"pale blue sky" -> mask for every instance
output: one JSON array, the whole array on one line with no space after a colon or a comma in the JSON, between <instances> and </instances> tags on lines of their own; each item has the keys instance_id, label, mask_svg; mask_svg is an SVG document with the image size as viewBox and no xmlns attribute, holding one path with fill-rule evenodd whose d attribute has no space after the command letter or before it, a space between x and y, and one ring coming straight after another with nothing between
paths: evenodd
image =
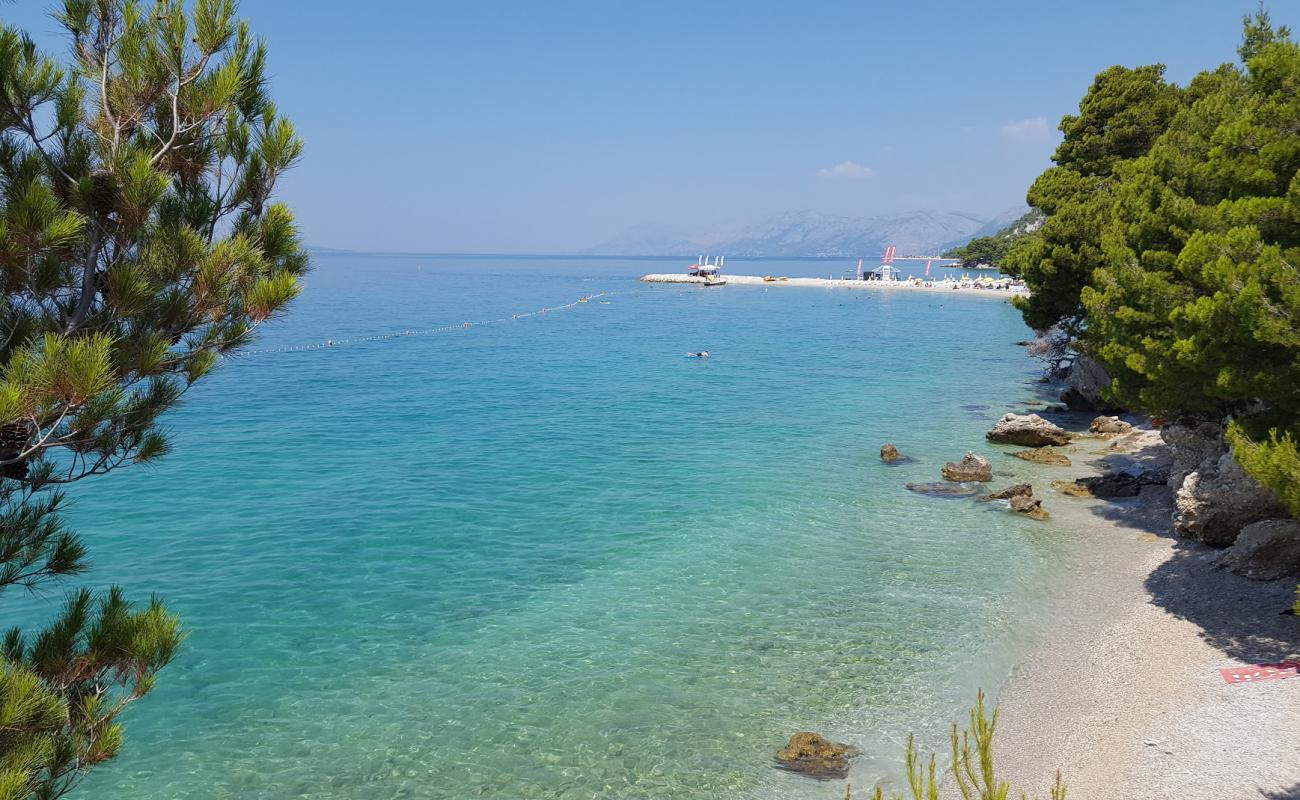
<instances>
[{"instance_id":1,"label":"pale blue sky","mask_svg":"<svg viewBox=\"0 0 1300 800\"><path fill-rule=\"evenodd\" d=\"M270 43L274 94L308 140L305 162L282 186L311 244L360 249L484 252L569 252L583 250L635 224L712 228L800 207L858 216L931 208L993 215L1021 201L1028 183L1048 164L1060 115L1072 111L1095 73L1113 64L1167 63L1171 78L1182 82L1199 70L1235 58L1240 16L1254 5L1214 0L971 3L946 0L903 2L528 1L475 0L471 2L244 0L240 11ZM52 45L49 0L21 0L0 13ZM1275 22L1300 24L1295 3L1273 3Z\"/></svg>"}]
</instances>

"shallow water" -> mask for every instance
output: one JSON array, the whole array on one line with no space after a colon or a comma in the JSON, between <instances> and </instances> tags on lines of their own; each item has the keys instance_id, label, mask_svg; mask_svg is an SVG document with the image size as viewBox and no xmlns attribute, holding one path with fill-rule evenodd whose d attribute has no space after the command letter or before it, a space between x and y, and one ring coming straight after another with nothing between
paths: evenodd
<instances>
[{"instance_id":1,"label":"shallow water","mask_svg":"<svg viewBox=\"0 0 1300 800\"><path fill-rule=\"evenodd\" d=\"M120 582L139 598L157 590L183 617L191 638L155 693L128 714L125 755L90 778L80 796L111 800L179 798L842 798L843 782L818 782L772 769L771 755L792 731L809 728L862 747L853 783L893 777L909 730L942 747L943 729L981 686L996 687L1034 627L1034 607L1060 567L1052 528L984 504L909 494L905 482L936 480L941 463L979 445L994 416L1029 397L1033 367L1013 343L1029 333L1003 299L903 292L642 285L635 277L672 268L662 262L357 256L324 254L289 317L266 331L255 353L223 366L173 417L175 452L156 468L128 470L77 488L73 522L91 544L94 583ZM276 348L501 318L501 323L291 353ZM822 274L826 264L764 262L760 273ZM612 296L532 318L508 317L599 292ZM890 468L876 454L888 440L916 461ZM686 360L683 353L707 348L710 360ZM996 469L1021 468L1000 456Z\"/></svg>"}]
</instances>

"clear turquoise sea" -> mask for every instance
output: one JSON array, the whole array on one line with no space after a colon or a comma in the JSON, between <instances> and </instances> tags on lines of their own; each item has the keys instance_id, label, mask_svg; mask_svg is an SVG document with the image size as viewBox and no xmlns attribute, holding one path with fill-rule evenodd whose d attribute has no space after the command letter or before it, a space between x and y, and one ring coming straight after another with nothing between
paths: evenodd
<instances>
[{"instance_id":1,"label":"clear turquoise sea","mask_svg":"<svg viewBox=\"0 0 1300 800\"><path fill-rule=\"evenodd\" d=\"M918 496L903 489L908 480L936 480L941 463L979 445L994 418L1032 395L1033 366L1013 343L1029 332L1003 299L867 291L642 285L635 278L684 263L324 254L287 318L268 327L253 354L225 364L171 419L176 451L156 468L134 468L77 486L72 521L91 545L93 585L119 582L139 599L158 591L183 618L190 638L154 694L128 713L125 755L93 775L78 796L97 800L443 798L659 798L823 800L843 797L843 782L819 782L773 769L771 755L794 730L811 729L862 748L853 783L894 778L909 730L938 745L980 686L997 687L1037 623L1034 608L1059 570L1060 533L988 505ZM280 348L498 318L506 322L304 351ZM846 264L734 262L735 272L827 274ZM888 468L877 457L881 443L892 440L916 463ZM514 321L508 317L602 292L605 299ZM682 357L699 348L713 352L706 362Z\"/></svg>"}]
</instances>

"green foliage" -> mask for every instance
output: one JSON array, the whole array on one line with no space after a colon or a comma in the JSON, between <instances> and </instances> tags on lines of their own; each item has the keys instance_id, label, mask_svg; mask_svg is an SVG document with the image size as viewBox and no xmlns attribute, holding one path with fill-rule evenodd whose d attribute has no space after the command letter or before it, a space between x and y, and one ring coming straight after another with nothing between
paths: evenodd
<instances>
[{"instance_id":1,"label":"green foliage","mask_svg":"<svg viewBox=\"0 0 1300 800\"><path fill-rule=\"evenodd\" d=\"M1056 155L1057 166L1043 173L1030 191L1030 200L1049 215L1038 235L1018 245L1007 259L1016 264L1035 293L1019 305L1034 328L1058 321L1110 370L1114 400L1159 415L1234 416L1247 427L1236 430L1238 458L1253 476L1293 498L1297 481L1291 433L1300 430L1300 182L1300 49L1285 28L1274 28L1263 9L1243 21L1242 66L1226 65L1198 74L1184 89L1165 85L1159 67L1113 68L1099 75L1080 106L1081 114L1062 121L1066 138ZM1284 432L1256 442L1247 437L1272 427Z\"/></svg>"},{"instance_id":2,"label":"green foliage","mask_svg":"<svg viewBox=\"0 0 1300 800\"><path fill-rule=\"evenodd\" d=\"M235 0L63 0L54 16L70 40L68 59L46 57L22 31L0 24L0 588L36 589L86 571L85 546L62 524L59 485L161 457L169 449L159 419L225 355L248 343L257 325L279 313L298 292L298 277L309 267L290 211L273 200L277 180L302 156L302 141L266 95L266 49L237 18ZM178 622L156 599L138 608L113 587L101 594L77 589L43 630L9 630L0 653L0 800L60 797L92 767L116 755L123 739L117 714L151 690L158 672L172 659L182 638Z\"/></svg>"},{"instance_id":3,"label":"green foliage","mask_svg":"<svg viewBox=\"0 0 1300 800\"><path fill-rule=\"evenodd\" d=\"M1300 453L1297 448L1297 443L1291 432L1280 432L1275 428L1270 430L1266 439L1259 441L1252 440L1239 423L1233 423L1226 432L1233 449L1234 456L1247 472L1255 476L1266 486L1276 492L1290 513L1300 519Z\"/></svg>"},{"instance_id":4,"label":"green foliage","mask_svg":"<svg viewBox=\"0 0 1300 800\"><path fill-rule=\"evenodd\" d=\"M1102 231L1111 217L1116 168L1144 154L1167 127L1183 101L1181 90L1163 80L1164 65L1149 65L1132 69L1116 66L1098 74L1079 106L1080 114L1063 118L1060 127L1064 137L1053 158L1056 164L1037 179L1027 194L1028 203L1048 215L1040 230L1016 243L1005 258L1007 267L1025 280L1033 294L1017 301L1029 325L1039 331L1059 324L1073 333L1084 316L1079 293L1102 258Z\"/></svg>"},{"instance_id":5,"label":"green foliage","mask_svg":"<svg viewBox=\"0 0 1300 800\"><path fill-rule=\"evenodd\" d=\"M970 727L960 730L954 723L951 734L952 775L963 800L1007 800L1012 788L1008 782L997 780L992 750L998 715L996 708L991 716L986 713L983 691L978 694L975 707L970 710ZM906 755L906 769L908 781L908 794L893 794L893 800L938 800L940 795L936 756L932 753L928 760L923 760L917 751L913 737L909 737ZM1049 800L1066 800L1066 788L1058 771ZM871 795L872 800L886 800L884 789L878 784ZM851 800L851 786L845 792L845 800Z\"/></svg>"},{"instance_id":6,"label":"green foliage","mask_svg":"<svg viewBox=\"0 0 1300 800\"><path fill-rule=\"evenodd\" d=\"M945 258L957 258L962 260L965 265L974 266L980 264L1003 266L1007 255L1015 244L1035 231L1042 222L1044 214L1036 209L1032 209L1012 223L992 235L973 239L965 245L951 249L943 254Z\"/></svg>"}]
</instances>

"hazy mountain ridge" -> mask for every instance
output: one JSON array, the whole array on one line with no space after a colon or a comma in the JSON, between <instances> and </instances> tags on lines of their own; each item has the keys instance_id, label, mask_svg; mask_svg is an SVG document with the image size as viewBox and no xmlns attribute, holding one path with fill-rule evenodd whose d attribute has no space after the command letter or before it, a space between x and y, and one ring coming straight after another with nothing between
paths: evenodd
<instances>
[{"instance_id":1,"label":"hazy mountain ridge","mask_svg":"<svg viewBox=\"0 0 1300 800\"><path fill-rule=\"evenodd\" d=\"M705 252L737 257L853 257L878 255L888 244L896 245L899 254L932 254L963 244L972 238L1001 228L1022 214L1025 209L1017 208L990 219L966 213L919 210L891 217L851 217L807 210L790 211L735 229L698 233L657 226L638 226L591 249L589 253L605 255L665 255L691 257Z\"/></svg>"}]
</instances>

